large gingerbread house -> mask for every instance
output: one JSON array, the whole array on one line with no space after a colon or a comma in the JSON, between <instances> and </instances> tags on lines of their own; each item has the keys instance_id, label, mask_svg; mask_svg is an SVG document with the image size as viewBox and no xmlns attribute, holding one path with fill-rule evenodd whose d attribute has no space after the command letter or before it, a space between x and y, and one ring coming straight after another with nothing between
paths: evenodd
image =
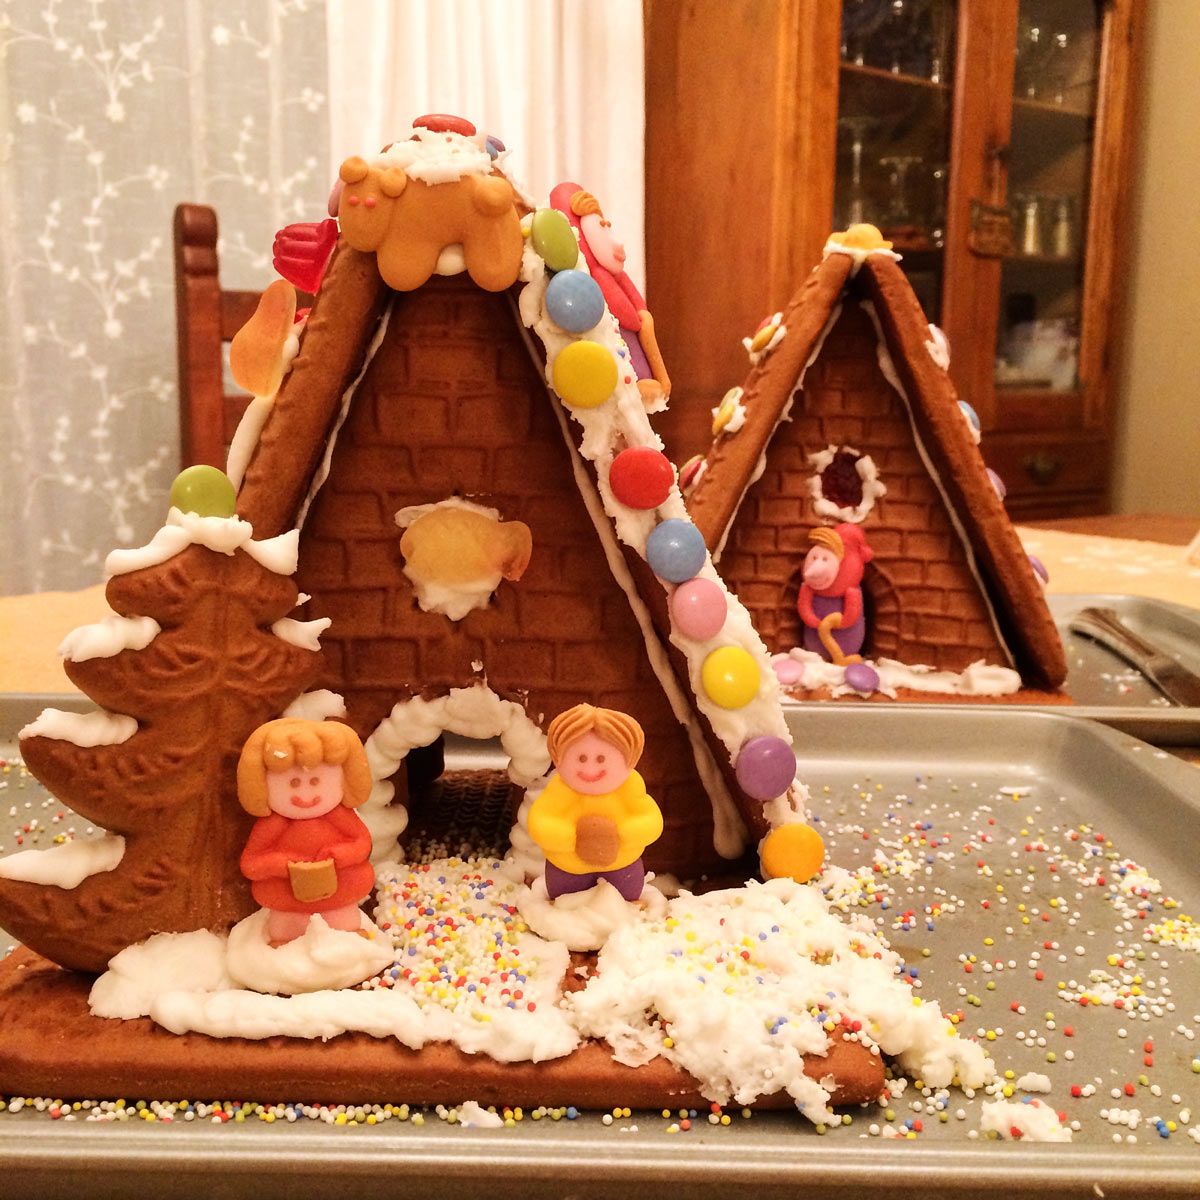
<instances>
[{"instance_id":1,"label":"large gingerbread house","mask_svg":"<svg viewBox=\"0 0 1200 1200\"><path fill-rule=\"evenodd\" d=\"M748 343L752 366L743 387L732 390L715 412L713 445L688 474L687 504L727 582L745 604L771 650L792 656L797 690L854 691L841 668L803 650L804 621L799 611L803 565L814 528L858 526L871 550L860 584L867 632L861 651L881 676L880 692L904 695L1018 694L1057 689L1066 677L1065 659L1038 577L1005 512L999 491L981 457L971 411L959 403L948 373L948 350L939 330L929 324L889 245L869 227L830 239L825 256L784 310L772 316Z\"/></svg>"}]
</instances>

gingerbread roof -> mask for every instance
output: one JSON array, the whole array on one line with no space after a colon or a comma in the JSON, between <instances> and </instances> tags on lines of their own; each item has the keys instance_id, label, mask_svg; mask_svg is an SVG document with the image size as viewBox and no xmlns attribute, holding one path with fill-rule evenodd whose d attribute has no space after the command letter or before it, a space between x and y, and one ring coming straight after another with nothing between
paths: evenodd
<instances>
[{"instance_id":1,"label":"gingerbread roof","mask_svg":"<svg viewBox=\"0 0 1200 1200\"><path fill-rule=\"evenodd\" d=\"M554 713L584 699L632 713L648 737L641 770L665 814L666 833L647 855L648 865L690 877L714 867L713 841L725 858L741 851L746 825L757 836L803 812L803 789L788 779L765 796L760 783L745 791L746 745L790 743L769 658L744 609L721 584L696 534L701 557L691 576L720 594L725 618L701 638L684 633L669 604L676 587L650 566L649 536L669 521L690 525L669 463L661 494L648 503L623 503L611 467L623 450L661 451L607 307L600 322L580 335L564 332L548 315L545 292L555 274L532 247L528 221L519 281L507 290L489 290L464 273L433 277L415 288L395 290L384 280L378 255L339 241L306 321L298 349L257 438L238 494L238 512L259 534L301 526L297 582L313 616L333 618L322 644L327 666L321 683L345 696L349 720L365 739L385 727L399 705L452 703L479 684L542 727ZM397 515L447 503L492 512L531 531L532 551L525 573L456 619L424 606L406 569ZM547 381L569 391L558 370L577 347L614 364L614 387L595 403L566 403ZM750 688L733 703L712 698L703 682L712 655L732 657L753 676ZM570 270L587 271L582 255Z\"/></svg>"},{"instance_id":2,"label":"gingerbread roof","mask_svg":"<svg viewBox=\"0 0 1200 1200\"><path fill-rule=\"evenodd\" d=\"M887 653L902 658L905 642L918 641L928 654L917 661L938 666L947 642L962 642L952 668L1006 651L1027 686L1056 689L1067 674L1062 647L1039 582L991 480L946 368L947 358L895 256L885 249L866 252L831 241L826 254L776 320L772 341L752 348L753 365L740 396L729 402L740 421L718 433L687 494L688 509L729 582L747 604L770 646L785 649L772 635L770 607L796 603L794 573L789 602L779 588L762 587L762 612L749 596L767 558L789 554L796 568L805 554L807 530L824 519L809 505L797 475L813 475L812 457L841 442L875 459L885 489L891 467L906 453L904 472L922 475L920 497L908 480L895 477L870 516L855 515L876 550L879 571L893 558L948 557L963 565L953 580L945 569L909 560L899 564L887 586L920 588L908 593L914 614L907 637L899 628L907 598L901 593L880 634ZM932 592L939 587L961 591L943 612ZM819 420L818 406L837 409L830 420ZM767 525L777 525L778 539L768 545ZM772 579L793 570L782 561Z\"/></svg>"}]
</instances>

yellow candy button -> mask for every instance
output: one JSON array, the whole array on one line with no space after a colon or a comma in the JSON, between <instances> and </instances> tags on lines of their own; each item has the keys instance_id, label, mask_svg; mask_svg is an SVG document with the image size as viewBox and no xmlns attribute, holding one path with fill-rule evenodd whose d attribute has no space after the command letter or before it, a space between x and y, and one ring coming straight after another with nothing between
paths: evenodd
<instances>
[{"instance_id":1,"label":"yellow candy button","mask_svg":"<svg viewBox=\"0 0 1200 1200\"><path fill-rule=\"evenodd\" d=\"M595 407L607 400L617 385L618 377L617 363L611 352L597 342L579 341L566 346L558 355L553 365L553 382L555 390L563 401L575 407L586 408Z\"/></svg>"},{"instance_id":2,"label":"yellow candy button","mask_svg":"<svg viewBox=\"0 0 1200 1200\"><path fill-rule=\"evenodd\" d=\"M748 651L738 646L725 646L713 651L705 658L701 672L702 685L705 692L714 703L726 709L736 709L745 706L757 695L761 680L758 665Z\"/></svg>"},{"instance_id":3,"label":"yellow candy button","mask_svg":"<svg viewBox=\"0 0 1200 1200\"><path fill-rule=\"evenodd\" d=\"M765 878L790 878L800 883L808 882L820 871L824 856L823 840L817 831L810 826L799 822L791 822L770 830L760 847L760 864Z\"/></svg>"}]
</instances>

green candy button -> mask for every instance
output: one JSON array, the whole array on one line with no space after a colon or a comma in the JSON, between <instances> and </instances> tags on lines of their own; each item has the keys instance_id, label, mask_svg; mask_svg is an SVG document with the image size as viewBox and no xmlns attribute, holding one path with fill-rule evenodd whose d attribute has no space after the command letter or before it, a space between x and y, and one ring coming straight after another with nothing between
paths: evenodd
<instances>
[{"instance_id":1,"label":"green candy button","mask_svg":"<svg viewBox=\"0 0 1200 1200\"><path fill-rule=\"evenodd\" d=\"M217 468L206 465L196 465L186 469L177 476L170 489L169 504L185 513L193 513L200 516L232 517L236 510L236 494L233 485L227 476Z\"/></svg>"},{"instance_id":2,"label":"green candy button","mask_svg":"<svg viewBox=\"0 0 1200 1200\"><path fill-rule=\"evenodd\" d=\"M533 248L542 257L549 270L560 271L575 268L579 254L579 246L567 216L555 209L542 208L536 211L531 221L530 235Z\"/></svg>"}]
</instances>

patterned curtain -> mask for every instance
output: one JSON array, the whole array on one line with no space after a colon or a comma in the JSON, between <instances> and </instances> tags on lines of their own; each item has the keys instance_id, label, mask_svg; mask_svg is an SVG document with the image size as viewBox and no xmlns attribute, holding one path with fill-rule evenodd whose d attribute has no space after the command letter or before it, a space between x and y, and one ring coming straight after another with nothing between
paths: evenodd
<instances>
[{"instance_id":1,"label":"patterned curtain","mask_svg":"<svg viewBox=\"0 0 1200 1200\"><path fill-rule=\"evenodd\" d=\"M146 542L165 516L167 489L179 466L171 228L172 209L181 200L213 204L220 220L222 284L261 287L273 277L269 252L275 229L292 220L322 217L330 184L325 3L310 0L0 0L0 398L4 415L0 477L0 594L73 589L97 583L109 548Z\"/></svg>"}]
</instances>

